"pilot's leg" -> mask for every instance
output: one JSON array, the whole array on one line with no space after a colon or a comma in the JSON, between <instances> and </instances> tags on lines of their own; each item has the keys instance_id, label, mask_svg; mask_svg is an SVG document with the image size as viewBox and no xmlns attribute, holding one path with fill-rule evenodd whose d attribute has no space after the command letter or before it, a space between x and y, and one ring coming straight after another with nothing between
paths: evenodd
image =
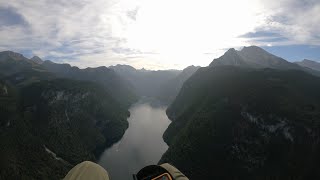
<instances>
[{"instance_id":1,"label":"pilot's leg","mask_svg":"<svg viewBox=\"0 0 320 180\"><path fill-rule=\"evenodd\" d=\"M85 161L81 163L72 168L65 177L64 180L109 180L109 176L108 173L104 168L97 164L89 161Z\"/></svg>"},{"instance_id":2,"label":"pilot's leg","mask_svg":"<svg viewBox=\"0 0 320 180\"><path fill-rule=\"evenodd\" d=\"M190 180L187 177L176 168L173 166L167 163L159 165L164 168L170 173L174 180Z\"/></svg>"}]
</instances>

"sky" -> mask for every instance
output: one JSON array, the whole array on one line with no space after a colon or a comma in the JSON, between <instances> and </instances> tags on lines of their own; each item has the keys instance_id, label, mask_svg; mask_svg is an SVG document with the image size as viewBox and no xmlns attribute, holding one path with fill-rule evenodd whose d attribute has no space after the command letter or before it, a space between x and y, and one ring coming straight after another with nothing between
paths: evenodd
<instances>
[{"instance_id":1,"label":"sky","mask_svg":"<svg viewBox=\"0 0 320 180\"><path fill-rule=\"evenodd\" d=\"M240 49L244 46L257 45L276 55L291 61L299 61L306 58L320 62L320 0L66 0L44 0L30 1L12 0L8 1L2 0L0 4L0 51L9 50L21 53L28 57L35 55L47 60L51 60L60 63L67 63L84 68L88 67L107 66L119 64L127 64L137 68L156 69L182 69L190 65L207 66L213 59L218 57L230 48Z\"/></svg>"}]
</instances>

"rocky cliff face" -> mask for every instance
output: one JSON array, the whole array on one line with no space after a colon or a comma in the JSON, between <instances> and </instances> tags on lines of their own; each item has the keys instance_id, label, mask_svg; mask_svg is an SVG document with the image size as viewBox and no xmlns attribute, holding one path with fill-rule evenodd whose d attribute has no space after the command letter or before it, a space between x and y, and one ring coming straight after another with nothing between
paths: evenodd
<instances>
[{"instance_id":1,"label":"rocky cliff face","mask_svg":"<svg viewBox=\"0 0 320 180\"><path fill-rule=\"evenodd\" d=\"M234 49L233 48L228 50L224 55L212 61L213 62L209 65L212 66L216 66L227 65L251 68L264 68L283 69L281 70L290 69L302 69L301 67L293 63L291 63L281 58L269 53L261 48L256 46L251 46L249 47L244 47L242 50L238 51Z\"/></svg>"}]
</instances>

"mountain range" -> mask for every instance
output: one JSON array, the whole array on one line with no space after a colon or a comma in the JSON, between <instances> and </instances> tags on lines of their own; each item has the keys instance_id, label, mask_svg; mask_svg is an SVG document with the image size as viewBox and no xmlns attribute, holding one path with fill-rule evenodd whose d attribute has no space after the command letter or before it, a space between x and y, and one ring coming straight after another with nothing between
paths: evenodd
<instances>
[{"instance_id":1,"label":"mountain range","mask_svg":"<svg viewBox=\"0 0 320 180\"><path fill-rule=\"evenodd\" d=\"M268 68L282 70L302 70L317 76L320 76L319 69L319 63L310 60L299 62L292 63L282 58L276 56L270 53L259 47L255 46L251 46L249 47L245 47L238 51L233 48L229 49L225 54L218 58L212 61L209 66L224 66L228 65L247 68L252 68L259 69Z\"/></svg>"},{"instance_id":2,"label":"mountain range","mask_svg":"<svg viewBox=\"0 0 320 180\"><path fill-rule=\"evenodd\" d=\"M127 80L133 85L134 89L138 95L142 96L155 97L161 87L162 84L168 81L177 76L180 72L179 70L165 70L153 71L142 69L136 69L130 66L126 65L117 65L108 67L112 69L116 72L122 77Z\"/></svg>"},{"instance_id":3,"label":"mountain range","mask_svg":"<svg viewBox=\"0 0 320 180\"><path fill-rule=\"evenodd\" d=\"M201 67L197 66L190 66L181 71L179 70L160 70L156 71L141 69L136 69L130 66L126 65L117 65L108 67L112 69L116 72L122 77L127 80L131 83L136 93L141 96L145 96L153 98L160 100L164 104L170 104L178 93L183 84L195 71Z\"/></svg>"}]
</instances>

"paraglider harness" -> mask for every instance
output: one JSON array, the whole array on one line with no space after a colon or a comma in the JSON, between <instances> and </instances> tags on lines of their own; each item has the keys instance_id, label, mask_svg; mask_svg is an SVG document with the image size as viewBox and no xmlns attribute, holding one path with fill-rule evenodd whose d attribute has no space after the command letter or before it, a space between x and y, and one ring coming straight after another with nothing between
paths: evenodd
<instances>
[{"instance_id":1,"label":"paraglider harness","mask_svg":"<svg viewBox=\"0 0 320 180\"><path fill-rule=\"evenodd\" d=\"M160 166L156 165L149 165L140 170L137 174L133 174L133 179L136 180L173 180L172 176L171 175L166 169Z\"/></svg>"}]
</instances>

